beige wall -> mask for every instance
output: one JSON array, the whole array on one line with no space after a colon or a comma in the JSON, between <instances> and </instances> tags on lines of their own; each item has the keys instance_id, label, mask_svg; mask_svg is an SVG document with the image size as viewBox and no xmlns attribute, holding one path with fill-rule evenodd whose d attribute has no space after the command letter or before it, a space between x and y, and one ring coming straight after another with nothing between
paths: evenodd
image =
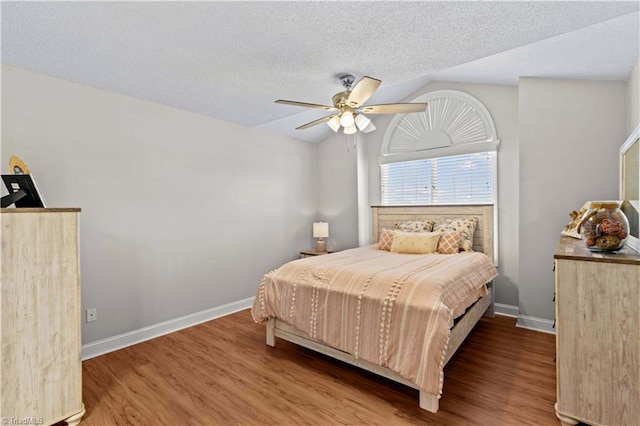
<instances>
[{"instance_id":1,"label":"beige wall","mask_svg":"<svg viewBox=\"0 0 640 426\"><path fill-rule=\"evenodd\" d=\"M520 142L519 171L519 263L520 267L519 298L520 315L551 320L555 317L553 298L554 289L553 252L558 241L560 231L570 220L568 213L579 208L588 200L616 199L618 195L618 149L626 138L626 84L622 82L585 81L533 78L521 78L519 86L519 138Z\"/></svg>"},{"instance_id":2,"label":"beige wall","mask_svg":"<svg viewBox=\"0 0 640 426\"><path fill-rule=\"evenodd\" d=\"M628 113L627 124L627 133L630 134L640 125L640 57L634 67L629 77L627 84L627 109Z\"/></svg>"},{"instance_id":3,"label":"beige wall","mask_svg":"<svg viewBox=\"0 0 640 426\"><path fill-rule=\"evenodd\" d=\"M315 145L160 105L2 65L2 164L5 169L9 155L19 155L35 174L49 206L81 207L82 308L97 307L99 321L83 325L83 344L254 296L261 275L298 256L298 251L311 245L311 223L317 218Z\"/></svg>"},{"instance_id":4,"label":"beige wall","mask_svg":"<svg viewBox=\"0 0 640 426\"><path fill-rule=\"evenodd\" d=\"M318 214L319 219L329 223L330 233L327 245L329 249L345 249L359 246L358 229L358 204L357 147L347 143L346 135L340 132L317 144Z\"/></svg>"}]
</instances>

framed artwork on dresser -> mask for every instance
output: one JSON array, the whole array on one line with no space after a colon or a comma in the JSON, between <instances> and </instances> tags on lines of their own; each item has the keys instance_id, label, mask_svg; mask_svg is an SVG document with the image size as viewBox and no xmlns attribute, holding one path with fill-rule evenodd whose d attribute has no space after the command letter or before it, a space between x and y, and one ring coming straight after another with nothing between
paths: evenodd
<instances>
[{"instance_id":1,"label":"framed artwork on dresser","mask_svg":"<svg viewBox=\"0 0 640 426\"><path fill-rule=\"evenodd\" d=\"M640 124L620 148L620 192L621 208L627 217L629 224L629 237L626 244L638 252L640 252L640 227L639 222L640 210Z\"/></svg>"}]
</instances>

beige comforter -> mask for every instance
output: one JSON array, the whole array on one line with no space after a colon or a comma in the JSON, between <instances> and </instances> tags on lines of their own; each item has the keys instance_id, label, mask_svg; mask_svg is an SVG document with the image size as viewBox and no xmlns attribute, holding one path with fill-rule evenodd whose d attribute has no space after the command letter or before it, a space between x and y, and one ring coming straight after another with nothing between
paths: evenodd
<instances>
[{"instance_id":1,"label":"beige comforter","mask_svg":"<svg viewBox=\"0 0 640 426\"><path fill-rule=\"evenodd\" d=\"M483 253L438 254L422 255L399 254L378 250L376 245L292 261L265 275L259 286L252 310L253 319L260 323L270 318L280 319L330 346L371 362L387 367L416 384L420 389L439 396L442 390L444 359L453 320L478 298L487 294L486 283L498 275L492 261Z\"/></svg>"}]
</instances>

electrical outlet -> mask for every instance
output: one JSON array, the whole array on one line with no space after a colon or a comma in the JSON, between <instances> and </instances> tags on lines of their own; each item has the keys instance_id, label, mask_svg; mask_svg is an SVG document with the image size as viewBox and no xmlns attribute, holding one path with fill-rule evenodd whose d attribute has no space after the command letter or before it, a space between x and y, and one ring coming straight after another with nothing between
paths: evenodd
<instances>
[{"instance_id":1,"label":"electrical outlet","mask_svg":"<svg viewBox=\"0 0 640 426\"><path fill-rule=\"evenodd\" d=\"M97 320L97 308L91 308L86 310L86 322L88 323L93 322Z\"/></svg>"}]
</instances>

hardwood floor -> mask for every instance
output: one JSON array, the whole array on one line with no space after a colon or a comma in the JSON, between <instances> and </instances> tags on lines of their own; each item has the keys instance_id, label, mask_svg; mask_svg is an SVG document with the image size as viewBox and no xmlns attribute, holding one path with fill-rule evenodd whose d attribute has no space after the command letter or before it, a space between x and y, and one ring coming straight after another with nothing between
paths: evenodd
<instances>
[{"instance_id":1,"label":"hardwood floor","mask_svg":"<svg viewBox=\"0 0 640 426\"><path fill-rule=\"evenodd\" d=\"M266 346L264 340L265 325L254 324L247 310L83 362L83 397L87 412L82 422L83 426L132 425L224 425L231 424L254 425L410 425L560 425L554 414L555 390L555 336L515 327L515 319L503 317L482 319L445 369L444 389L439 412L434 415L419 408L417 391L371 374L278 339L275 349Z\"/></svg>"}]
</instances>

